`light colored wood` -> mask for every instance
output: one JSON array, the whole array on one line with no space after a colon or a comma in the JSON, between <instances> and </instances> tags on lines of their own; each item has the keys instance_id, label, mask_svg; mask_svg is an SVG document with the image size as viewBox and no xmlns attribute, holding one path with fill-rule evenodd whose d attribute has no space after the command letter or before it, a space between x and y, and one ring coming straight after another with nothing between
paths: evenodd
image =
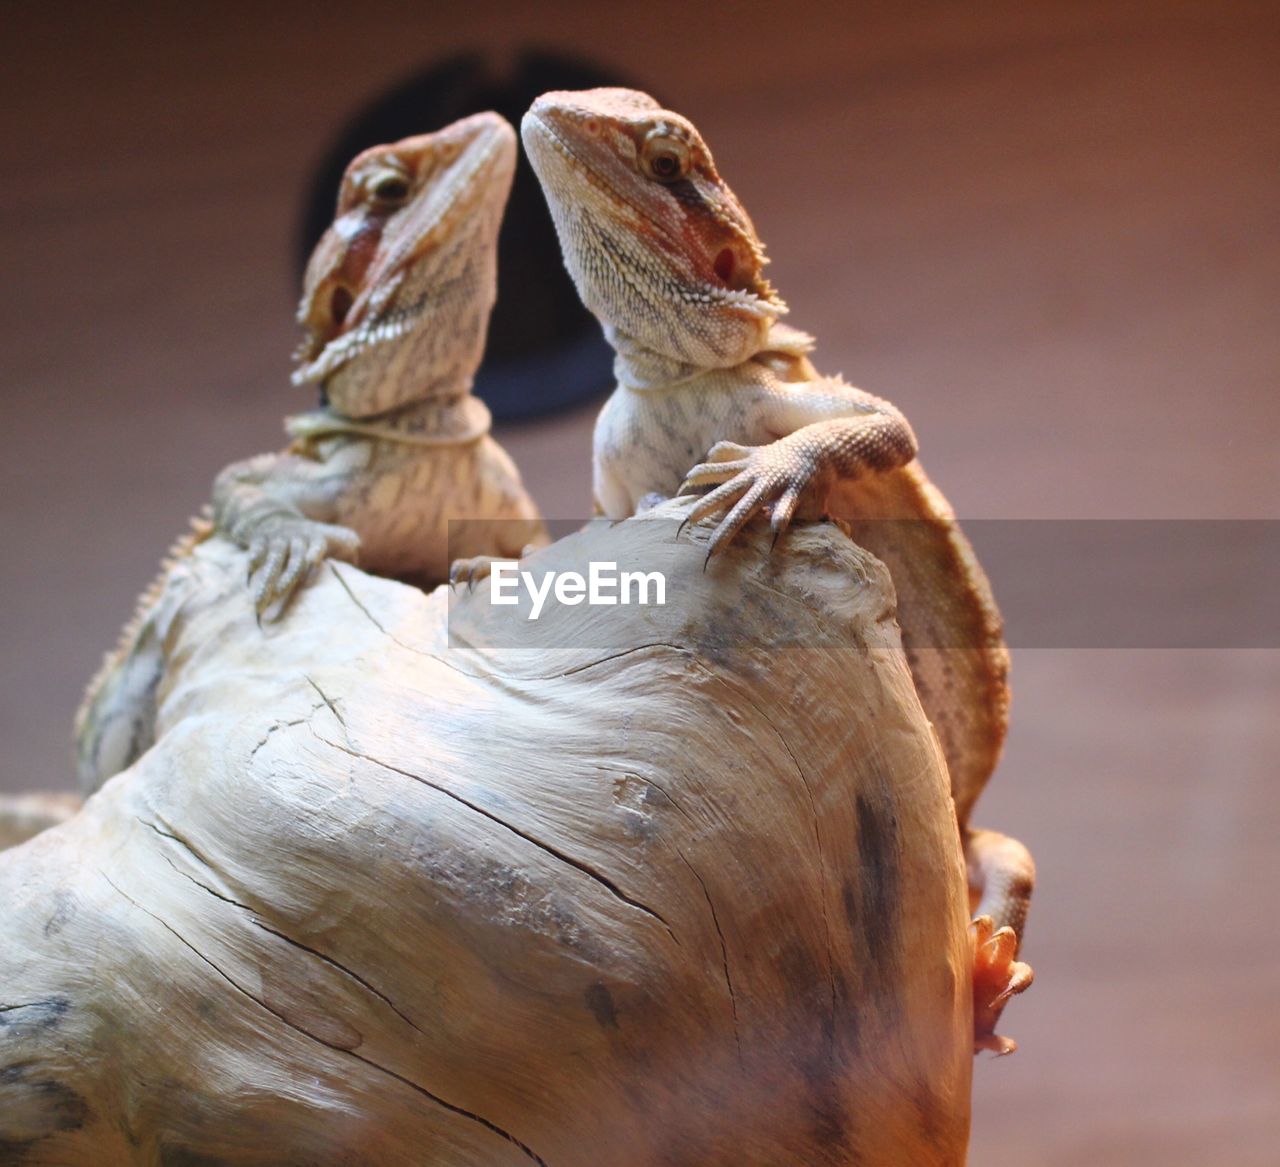
<instances>
[{"instance_id":1,"label":"light colored wood","mask_svg":"<svg viewBox=\"0 0 1280 1167\"><path fill-rule=\"evenodd\" d=\"M0 850L13 846L70 817L79 808L81 801L79 797L68 792L44 792L35 791L17 795L0 795Z\"/></svg>"},{"instance_id":2,"label":"light colored wood","mask_svg":"<svg viewBox=\"0 0 1280 1167\"><path fill-rule=\"evenodd\" d=\"M373 95L456 51L553 47L613 68L696 118L765 239L794 324L818 334L821 365L895 401L915 425L929 470L964 518L1277 517L1280 262L1275 176L1280 162L1280 6L1265 0L1043 4L745 4L698 12L673 0L641 3L365 0L358 8L283 0L228 16L229 4L93 3L7 4L0 214L10 308L0 319L9 400L1 493L0 790L74 784L69 724L85 685L168 545L202 504L221 465L278 444L280 415L309 403L287 386L297 288L291 241L311 169L338 129ZM1041 872L1025 947L1039 980L1008 1014L1018 1054L976 1062L971 1160L982 1167L1274 1167L1280 1138L1280 930L1272 923L1280 890L1280 652L1046 650L1015 645L1011 739L975 818L1027 842ZM548 516L586 517L593 405L572 415L500 434ZM1064 578L1046 601L1078 611L1083 601Z\"/></svg>"},{"instance_id":3,"label":"light colored wood","mask_svg":"<svg viewBox=\"0 0 1280 1167\"><path fill-rule=\"evenodd\" d=\"M552 607L534 624L488 604L488 583L455 599L448 647L448 589L428 595L331 564L277 627L253 622L241 554L214 540L174 573L159 610L169 654L154 748L67 822L0 856L0 1021L0 1148L24 1148L26 1164L236 1163L543 1164L567 1167L963 1164L968 1133L972 1030L966 892L944 768L903 662L886 573L830 524L800 530L771 558L764 536L745 540L703 572L705 531L674 541L673 503L622 525L595 524L536 557L538 568L634 559L667 572L667 607ZM509 621L502 647L489 647L498 615Z\"/></svg>"}]
</instances>

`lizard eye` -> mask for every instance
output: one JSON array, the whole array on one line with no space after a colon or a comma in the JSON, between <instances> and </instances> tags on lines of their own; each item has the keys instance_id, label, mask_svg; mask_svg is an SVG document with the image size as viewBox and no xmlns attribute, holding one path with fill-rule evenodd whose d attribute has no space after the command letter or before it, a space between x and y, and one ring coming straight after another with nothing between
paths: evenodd
<instances>
[{"instance_id":1,"label":"lizard eye","mask_svg":"<svg viewBox=\"0 0 1280 1167\"><path fill-rule=\"evenodd\" d=\"M410 187L407 178L397 172L386 172L374 178L369 188L373 200L380 205L388 208L400 205L408 198Z\"/></svg>"},{"instance_id":2,"label":"lizard eye","mask_svg":"<svg viewBox=\"0 0 1280 1167\"><path fill-rule=\"evenodd\" d=\"M647 172L659 182L670 183L680 180L688 173L690 162L688 147L682 140L662 132L653 132L645 140L642 152L642 162Z\"/></svg>"}]
</instances>

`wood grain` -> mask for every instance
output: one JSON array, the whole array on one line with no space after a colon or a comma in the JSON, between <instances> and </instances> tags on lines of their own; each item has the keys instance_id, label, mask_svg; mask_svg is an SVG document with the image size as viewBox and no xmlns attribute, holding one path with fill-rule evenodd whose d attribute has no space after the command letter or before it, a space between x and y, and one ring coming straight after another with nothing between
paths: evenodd
<instances>
[{"instance_id":1,"label":"wood grain","mask_svg":"<svg viewBox=\"0 0 1280 1167\"><path fill-rule=\"evenodd\" d=\"M749 4L696 12L670 0L631 5L456 3L320 5L8 5L0 94L9 117L0 146L0 236L4 241L5 454L0 495L0 728L7 748L0 786L71 785L69 722L80 692L158 559L226 462L277 444L279 415L300 402L286 384L295 291L291 243L309 166L352 108L438 54L492 43L497 60L530 42L582 52L652 87L695 118L765 238L794 323L819 335L821 365L897 402L914 422L931 473L965 517L1278 517L1280 230L1274 183L1280 164L1280 20L1272 3L789 5ZM1280 1141L1280 936L1276 928L1280 663L1275 652L1016 651L1010 748L976 817L1029 843L1041 869L1027 947L1038 981L1007 1015L1021 1048L1012 1060L977 1065L972 1159L976 1164L1271 1167ZM547 514L581 517L587 507L590 409L502 436Z\"/></svg>"},{"instance_id":2,"label":"wood grain","mask_svg":"<svg viewBox=\"0 0 1280 1167\"><path fill-rule=\"evenodd\" d=\"M488 579L471 592L422 592L333 564L264 640L244 587L244 553L221 540L205 543L173 570L156 608L169 666L158 692L157 744L67 822L1 855L0 1161L97 1167L163 1162L439 1164L443 1167L731 1167L772 1164L962 1167L967 1139L974 1025L965 879L944 759L917 700L894 619L889 572L830 523L804 531L773 561L762 531L704 570L707 530L672 538L688 507L670 505L623 524L598 523L534 557L539 570L587 570L588 562L632 562L663 571L675 604L585 608L555 604L536 621L490 603Z\"/></svg>"}]
</instances>

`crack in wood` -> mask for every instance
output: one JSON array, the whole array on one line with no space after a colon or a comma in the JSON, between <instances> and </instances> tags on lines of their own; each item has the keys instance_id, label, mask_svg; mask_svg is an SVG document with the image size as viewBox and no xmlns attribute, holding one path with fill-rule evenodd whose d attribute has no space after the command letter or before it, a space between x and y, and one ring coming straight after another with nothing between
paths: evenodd
<instances>
[{"instance_id":1,"label":"crack in wood","mask_svg":"<svg viewBox=\"0 0 1280 1167\"><path fill-rule=\"evenodd\" d=\"M727 944L720 924L714 903L703 878L682 852L678 851L681 859L689 869L699 884L705 897L719 942L721 952L723 973L729 997L734 1028L735 1043L740 1066L742 1065L742 1050L736 997L730 972Z\"/></svg>"},{"instance_id":2,"label":"crack in wood","mask_svg":"<svg viewBox=\"0 0 1280 1167\"><path fill-rule=\"evenodd\" d=\"M144 907L120 888L100 867L99 874L128 903L154 920L233 988L290 1029L339 1055L349 1057L415 1091L446 1110L476 1123L515 1146L528 1158L542 1167L548 1167L547 1162L525 1143L493 1121L446 1100L423 1086L370 1058L327 1041L296 1024L246 989L157 914Z\"/></svg>"},{"instance_id":3,"label":"crack in wood","mask_svg":"<svg viewBox=\"0 0 1280 1167\"><path fill-rule=\"evenodd\" d=\"M324 704L329 710L345 731L347 727L345 720L339 711L334 700L329 697L321 688L317 682L308 674L303 674L304 678L320 697Z\"/></svg>"},{"instance_id":4,"label":"crack in wood","mask_svg":"<svg viewBox=\"0 0 1280 1167\"><path fill-rule=\"evenodd\" d=\"M383 1002L408 1025L420 1034L424 1032L385 994L364 978L332 957L297 940L267 925L255 917L252 922L262 930L334 967L355 981Z\"/></svg>"},{"instance_id":5,"label":"crack in wood","mask_svg":"<svg viewBox=\"0 0 1280 1167\"><path fill-rule=\"evenodd\" d=\"M318 740L355 758L366 761L419 783L443 795L505 829L563 863L577 870L599 884L620 901L660 922L676 944L681 943L667 920L659 913L642 902L628 895L613 881L584 862L552 846L526 831L508 822L489 810L422 776L395 766L373 756L332 741L313 731Z\"/></svg>"},{"instance_id":6,"label":"crack in wood","mask_svg":"<svg viewBox=\"0 0 1280 1167\"><path fill-rule=\"evenodd\" d=\"M183 870L166 854L165 859L177 874L214 897L249 914L251 923L266 932L334 967L359 984L369 992L383 1002L407 1024L419 1033L423 1032L387 995L361 976L332 957L297 940L263 922L257 910L214 889ZM144 820L138 819L163 837L174 838Z\"/></svg>"},{"instance_id":7,"label":"crack in wood","mask_svg":"<svg viewBox=\"0 0 1280 1167\"><path fill-rule=\"evenodd\" d=\"M837 990L835 978L835 966L827 902L828 896L829 878L825 853L822 843L820 820L812 788L804 771L785 737L764 709L743 689L727 677L721 677L722 683L739 694L755 711L772 732L788 756L805 791L810 807L819 866L820 884L820 901L825 937L826 961L830 1000L830 1027L831 1041L834 1046L835 1017L837 1008Z\"/></svg>"}]
</instances>

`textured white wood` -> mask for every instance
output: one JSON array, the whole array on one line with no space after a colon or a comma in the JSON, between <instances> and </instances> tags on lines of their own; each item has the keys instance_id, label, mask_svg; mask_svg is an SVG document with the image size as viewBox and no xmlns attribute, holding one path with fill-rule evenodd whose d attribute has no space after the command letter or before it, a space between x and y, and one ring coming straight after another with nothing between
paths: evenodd
<instances>
[{"instance_id":1,"label":"textured white wood","mask_svg":"<svg viewBox=\"0 0 1280 1167\"><path fill-rule=\"evenodd\" d=\"M36 1164L349 1163L578 1166L962 1163L967 1139L972 1031L965 887L944 768L902 659L886 573L831 525L798 530L769 558L766 538L747 538L703 573L703 530L674 543L671 505L618 526L596 525L541 553L538 566L641 556L668 571L668 608L562 608L520 628L521 648L448 647L446 589L427 595L338 564L325 569L281 624L259 628L252 618L240 554L214 540L174 575L165 601L170 671L160 694L159 743L70 820L0 857L0 1160ZM453 631L473 640L494 628L486 584L455 601Z\"/></svg>"},{"instance_id":2,"label":"textured white wood","mask_svg":"<svg viewBox=\"0 0 1280 1167\"><path fill-rule=\"evenodd\" d=\"M81 799L72 793L34 791L15 795L0 795L0 850L17 844L69 817L80 807Z\"/></svg>"}]
</instances>

